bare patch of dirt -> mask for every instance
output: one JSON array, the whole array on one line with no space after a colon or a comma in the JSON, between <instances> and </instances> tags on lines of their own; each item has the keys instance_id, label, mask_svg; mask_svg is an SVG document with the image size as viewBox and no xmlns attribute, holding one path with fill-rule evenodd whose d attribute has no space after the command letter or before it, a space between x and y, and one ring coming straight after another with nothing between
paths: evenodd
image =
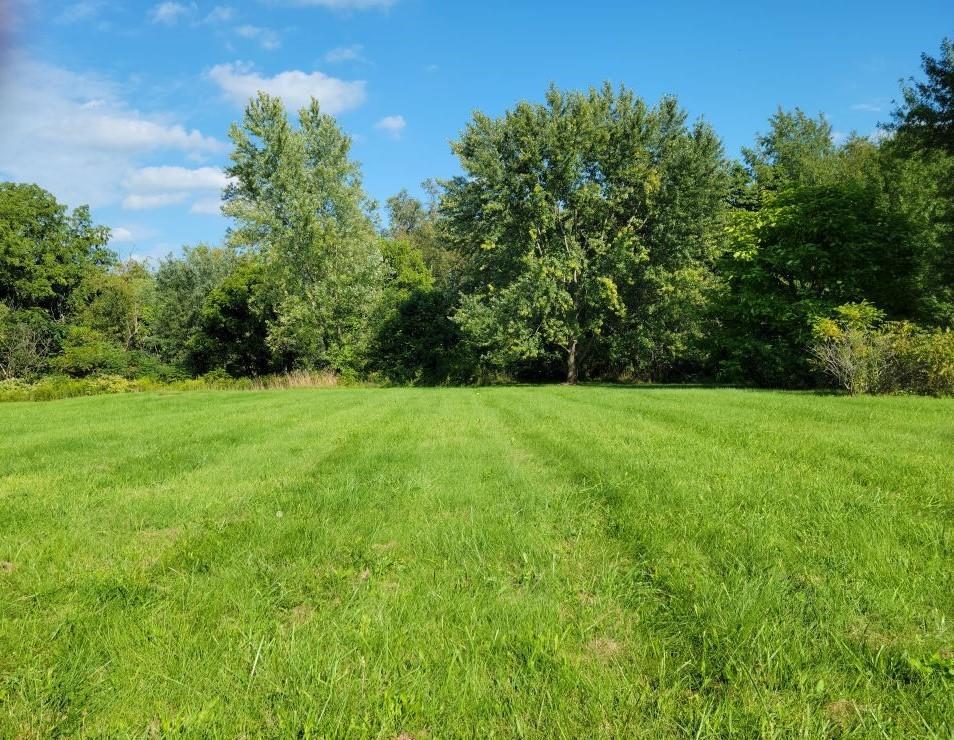
<instances>
[{"instance_id":1,"label":"bare patch of dirt","mask_svg":"<svg viewBox=\"0 0 954 740\"><path fill-rule=\"evenodd\" d=\"M359 580L363 581L367 581L370 577L371 573L370 569L366 568L358 576Z\"/></svg>"},{"instance_id":2,"label":"bare patch of dirt","mask_svg":"<svg viewBox=\"0 0 954 740\"><path fill-rule=\"evenodd\" d=\"M0 572L5 573L11 573L15 570L16 566L13 562L4 560L5 561L0 561Z\"/></svg>"},{"instance_id":3,"label":"bare patch of dirt","mask_svg":"<svg viewBox=\"0 0 954 740\"><path fill-rule=\"evenodd\" d=\"M606 662L622 653L623 647L620 643L610 638L604 637L599 637L589 641L584 647L585 652L588 657L602 662Z\"/></svg>"},{"instance_id":4,"label":"bare patch of dirt","mask_svg":"<svg viewBox=\"0 0 954 740\"><path fill-rule=\"evenodd\" d=\"M846 699L841 699L830 703L825 707L825 711L831 721L840 727L844 728L850 726L854 722L858 715L858 708L854 701Z\"/></svg>"},{"instance_id":5,"label":"bare patch of dirt","mask_svg":"<svg viewBox=\"0 0 954 740\"><path fill-rule=\"evenodd\" d=\"M857 642L869 650L876 653L895 644L898 639L876 628L869 625L854 624L848 630L849 635Z\"/></svg>"},{"instance_id":6,"label":"bare patch of dirt","mask_svg":"<svg viewBox=\"0 0 954 740\"><path fill-rule=\"evenodd\" d=\"M291 625L298 626L305 624L311 620L315 611L314 607L307 603L303 603L296 606L289 611L289 618L288 620Z\"/></svg>"}]
</instances>

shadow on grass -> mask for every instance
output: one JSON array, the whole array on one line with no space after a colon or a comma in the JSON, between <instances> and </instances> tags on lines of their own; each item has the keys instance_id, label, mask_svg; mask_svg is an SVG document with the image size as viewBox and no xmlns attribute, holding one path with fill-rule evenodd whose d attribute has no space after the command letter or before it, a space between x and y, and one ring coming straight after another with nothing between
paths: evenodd
<instances>
[{"instance_id":1,"label":"shadow on grass","mask_svg":"<svg viewBox=\"0 0 954 740\"><path fill-rule=\"evenodd\" d=\"M689 390L734 390L758 393L769 392L779 392L802 395L849 397L845 392L832 389L778 388L749 386L734 384L708 382L688 383L656 383L648 382L632 383L631 382L595 381L582 381L574 385L553 381L534 382L526 381L516 381L481 384L412 384L386 383L376 387L390 389L406 389L411 388L423 390L464 389L476 390L502 388L595 388L632 391L647 390L657 391L664 390L684 391Z\"/></svg>"},{"instance_id":2,"label":"shadow on grass","mask_svg":"<svg viewBox=\"0 0 954 740\"><path fill-rule=\"evenodd\" d=\"M778 387L763 387L721 383L636 383L593 381L579 383L579 387L595 387L622 390L733 390L759 393L764 392L779 392L802 395L849 397L845 392L833 389L788 388Z\"/></svg>"}]
</instances>

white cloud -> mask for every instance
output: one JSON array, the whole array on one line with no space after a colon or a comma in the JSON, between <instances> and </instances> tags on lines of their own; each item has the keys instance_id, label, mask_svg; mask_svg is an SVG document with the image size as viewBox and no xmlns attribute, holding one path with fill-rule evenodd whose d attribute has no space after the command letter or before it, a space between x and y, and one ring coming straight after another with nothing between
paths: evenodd
<instances>
[{"instance_id":1,"label":"white cloud","mask_svg":"<svg viewBox=\"0 0 954 740\"><path fill-rule=\"evenodd\" d=\"M163 207L184 202L187 198L212 192L220 193L230 180L222 170L212 167L203 167L192 169L176 166L142 167L125 178L123 184L129 192L122 204L125 210L143 210ZM213 202L217 214L220 198L207 196L202 198L189 209L193 213L210 213Z\"/></svg>"},{"instance_id":2,"label":"white cloud","mask_svg":"<svg viewBox=\"0 0 954 740\"><path fill-rule=\"evenodd\" d=\"M267 28L250 25L243 25L235 29L236 34L247 39L256 41L264 50L275 50L281 46L281 40L279 35L276 31Z\"/></svg>"},{"instance_id":3,"label":"white cloud","mask_svg":"<svg viewBox=\"0 0 954 740\"><path fill-rule=\"evenodd\" d=\"M193 203L190 209L190 213L204 215L221 215L221 198L210 198L201 199Z\"/></svg>"},{"instance_id":4,"label":"white cloud","mask_svg":"<svg viewBox=\"0 0 954 740\"><path fill-rule=\"evenodd\" d=\"M164 193L149 195L132 194L125 197L122 202L122 208L125 210L148 210L167 206L183 202L187 198L187 193L181 192L179 193Z\"/></svg>"},{"instance_id":5,"label":"white cloud","mask_svg":"<svg viewBox=\"0 0 954 740\"><path fill-rule=\"evenodd\" d=\"M154 23L160 23L166 25L175 25L178 21L191 15L195 12L196 8L195 4L187 5L182 3L171 1L167 1L158 4L153 7L149 14L150 20Z\"/></svg>"},{"instance_id":6,"label":"white cloud","mask_svg":"<svg viewBox=\"0 0 954 740\"><path fill-rule=\"evenodd\" d=\"M86 146L104 150L121 151L137 151L170 148L186 151L211 152L221 150L222 144L213 138L204 136L197 130L187 130L181 125L146 119L134 111L119 111L112 109L101 113L97 110L105 104L102 100L80 105L81 116L68 120L48 121L40 124L47 134L68 144Z\"/></svg>"},{"instance_id":7,"label":"white cloud","mask_svg":"<svg viewBox=\"0 0 954 740\"><path fill-rule=\"evenodd\" d=\"M212 24L229 22L233 19L235 12L233 8L229 6L220 5L215 7L204 17L204 22Z\"/></svg>"},{"instance_id":8,"label":"white cloud","mask_svg":"<svg viewBox=\"0 0 954 740\"><path fill-rule=\"evenodd\" d=\"M133 233L130 229L123 227L116 227L111 230L111 241L122 243L130 242L134 240Z\"/></svg>"},{"instance_id":9,"label":"white cloud","mask_svg":"<svg viewBox=\"0 0 954 740\"><path fill-rule=\"evenodd\" d=\"M99 12L103 4L103 0L83 0L85 1L72 3L66 6L55 18L56 22L68 24L80 22L94 18Z\"/></svg>"},{"instance_id":10,"label":"white cloud","mask_svg":"<svg viewBox=\"0 0 954 740\"><path fill-rule=\"evenodd\" d=\"M124 244L134 243L149 239L157 235L155 230L138 226L133 225L129 226L119 226L111 228L110 242Z\"/></svg>"},{"instance_id":11,"label":"white cloud","mask_svg":"<svg viewBox=\"0 0 954 740\"><path fill-rule=\"evenodd\" d=\"M365 61L363 54L363 46L359 44L337 47L328 51L324 56L325 61L332 64L350 61Z\"/></svg>"},{"instance_id":12,"label":"white cloud","mask_svg":"<svg viewBox=\"0 0 954 740\"><path fill-rule=\"evenodd\" d=\"M212 167L203 167L192 169L176 166L155 166L138 169L124 180L124 185L130 190L138 193L206 190L222 190L228 183L228 178L222 170Z\"/></svg>"},{"instance_id":13,"label":"white cloud","mask_svg":"<svg viewBox=\"0 0 954 740\"><path fill-rule=\"evenodd\" d=\"M850 106L851 110L865 112L877 113L883 111L883 107L879 104L875 103L859 103Z\"/></svg>"},{"instance_id":14,"label":"white cloud","mask_svg":"<svg viewBox=\"0 0 954 740\"><path fill-rule=\"evenodd\" d=\"M393 138L399 138L406 127L406 119L401 115L390 115L381 119L375 124L375 128L384 131Z\"/></svg>"},{"instance_id":15,"label":"white cloud","mask_svg":"<svg viewBox=\"0 0 954 740\"><path fill-rule=\"evenodd\" d=\"M322 7L334 10L344 11L376 9L386 9L395 4L398 0L286 0L285 4L300 6L309 6Z\"/></svg>"},{"instance_id":16,"label":"white cloud","mask_svg":"<svg viewBox=\"0 0 954 740\"><path fill-rule=\"evenodd\" d=\"M222 170L212 167L203 167L192 169L176 166L142 167L125 178L123 184L129 192L122 204L125 210L143 210L163 207L184 202L187 198L204 193L223 190L230 180ZM206 197L201 199L189 209L194 213L211 213L211 203L215 203L215 212L218 212L219 197Z\"/></svg>"},{"instance_id":17,"label":"white cloud","mask_svg":"<svg viewBox=\"0 0 954 740\"><path fill-rule=\"evenodd\" d=\"M116 202L124 196L123 180L138 167L142 158L158 152L173 151L186 155L206 155L224 150L224 144L162 116L141 114L126 104L109 81L87 75L81 75L20 57L14 59L6 85L0 87L0 156L0 172L3 178L37 183L50 190L60 199L74 206L83 203L98 206Z\"/></svg>"},{"instance_id":18,"label":"white cloud","mask_svg":"<svg viewBox=\"0 0 954 740\"><path fill-rule=\"evenodd\" d=\"M318 71L308 73L296 70L282 72L272 77L264 77L254 71L250 65L241 63L215 65L207 74L236 105L243 106L260 91L282 98L286 105L293 109L299 109L308 105L312 97L317 98L324 112L335 114L358 107L365 101L365 81L346 81L332 77Z\"/></svg>"}]
</instances>

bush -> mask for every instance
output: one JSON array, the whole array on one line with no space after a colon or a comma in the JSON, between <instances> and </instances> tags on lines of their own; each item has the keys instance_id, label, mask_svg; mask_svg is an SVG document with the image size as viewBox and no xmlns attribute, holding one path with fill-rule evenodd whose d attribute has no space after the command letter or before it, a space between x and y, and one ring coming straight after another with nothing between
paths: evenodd
<instances>
[{"instance_id":1,"label":"bush","mask_svg":"<svg viewBox=\"0 0 954 740\"><path fill-rule=\"evenodd\" d=\"M835 316L816 320L813 327L815 339L812 351L816 364L850 394L898 392L931 395L954 395L954 333L949 329L925 329L909 322L883 323L884 314L873 305L863 302L846 304L835 308Z\"/></svg>"},{"instance_id":2,"label":"bush","mask_svg":"<svg viewBox=\"0 0 954 740\"><path fill-rule=\"evenodd\" d=\"M255 378L233 378L223 371L215 370L199 378L165 381L149 377L130 379L115 375L93 375L81 378L70 377L65 375L48 376L32 383L18 378L0 380L0 401L42 401L105 394L152 391L169 391L222 390L241 391L304 388L327 388L341 385L341 378L330 371L317 372L302 370Z\"/></svg>"},{"instance_id":3,"label":"bush","mask_svg":"<svg viewBox=\"0 0 954 740\"><path fill-rule=\"evenodd\" d=\"M66 376L48 376L35 383L27 383L21 380L7 381L0 382L0 401L41 401L75 397L146 390L150 384L149 380L133 381L114 375L103 375L84 378L73 378Z\"/></svg>"},{"instance_id":4,"label":"bush","mask_svg":"<svg viewBox=\"0 0 954 740\"><path fill-rule=\"evenodd\" d=\"M109 340L99 331L83 326L76 326L69 329L63 345L62 354L51 360L51 366L56 370L72 377L85 377L91 375L125 375L128 365L128 360L125 350L114 342Z\"/></svg>"},{"instance_id":5,"label":"bush","mask_svg":"<svg viewBox=\"0 0 954 740\"><path fill-rule=\"evenodd\" d=\"M892 342L890 334L880 328L885 314L874 306L864 301L860 303L849 303L836 308L834 317L815 320L813 327L814 340L812 351L816 364L850 394L882 392L886 390L892 364Z\"/></svg>"},{"instance_id":6,"label":"bush","mask_svg":"<svg viewBox=\"0 0 954 740\"><path fill-rule=\"evenodd\" d=\"M892 389L930 395L954 395L954 332L949 329L926 330L907 322L890 325L894 363L894 373L892 379Z\"/></svg>"},{"instance_id":7,"label":"bush","mask_svg":"<svg viewBox=\"0 0 954 740\"><path fill-rule=\"evenodd\" d=\"M0 401L29 400L28 395L32 384L20 378L8 378L0 380Z\"/></svg>"},{"instance_id":8,"label":"bush","mask_svg":"<svg viewBox=\"0 0 954 740\"><path fill-rule=\"evenodd\" d=\"M939 395L954 395L954 331L949 329L943 330L937 329L927 334L920 350L921 365L924 369L924 381L923 392Z\"/></svg>"},{"instance_id":9,"label":"bush","mask_svg":"<svg viewBox=\"0 0 954 740\"><path fill-rule=\"evenodd\" d=\"M60 338L59 328L45 312L38 310L13 310L0 302L0 377L11 378L17 377L24 378L34 377L46 370L51 356L57 351Z\"/></svg>"}]
</instances>

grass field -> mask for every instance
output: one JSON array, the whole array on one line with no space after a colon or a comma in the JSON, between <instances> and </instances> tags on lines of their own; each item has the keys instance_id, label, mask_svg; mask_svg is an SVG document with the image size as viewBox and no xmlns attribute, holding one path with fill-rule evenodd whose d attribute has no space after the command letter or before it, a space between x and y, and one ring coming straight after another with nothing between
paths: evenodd
<instances>
[{"instance_id":1,"label":"grass field","mask_svg":"<svg viewBox=\"0 0 954 740\"><path fill-rule=\"evenodd\" d=\"M0 737L57 735L338 736L422 737L807 735L951 736L954 719L954 402L921 398L860 398L692 388L513 387L482 389L387 389L139 394L0 406Z\"/></svg>"}]
</instances>

